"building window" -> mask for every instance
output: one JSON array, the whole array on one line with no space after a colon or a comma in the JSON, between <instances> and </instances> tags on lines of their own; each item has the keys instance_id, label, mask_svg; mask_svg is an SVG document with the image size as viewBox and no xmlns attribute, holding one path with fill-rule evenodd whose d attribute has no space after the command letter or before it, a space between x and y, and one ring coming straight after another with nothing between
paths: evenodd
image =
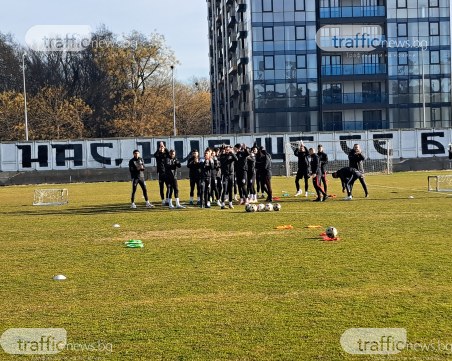
<instances>
[{"instance_id":1,"label":"building window","mask_svg":"<svg viewBox=\"0 0 452 361\"><path fill-rule=\"evenodd\" d=\"M435 36L439 35L439 23L437 22L431 22L429 28L429 33L431 36Z\"/></svg>"},{"instance_id":2,"label":"building window","mask_svg":"<svg viewBox=\"0 0 452 361\"><path fill-rule=\"evenodd\" d=\"M397 53L398 59L398 65L408 65L408 52L399 52Z\"/></svg>"},{"instance_id":3,"label":"building window","mask_svg":"<svg viewBox=\"0 0 452 361\"><path fill-rule=\"evenodd\" d=\"M408 84L408 80L399 80L398 83L398 93L401 94L408 94L409 87Z\"/></svg>"},{"instance_id":4,"label":"building window","mask_svg":"<svg viewBox=\"0 0 452 361\"><path fill-rule=\"evenodd\" d=\"M380 110L367 110L363 111L363 128L364 130L373 129L381 129L382 127L382 111Z\"/></svg>"},{"instance_id":5,"label":"building window","mask_svg":"<svg viewBox=\"0 0 452 361\"><path fill-rule=\"evenodd\" d=\"M434 93L440 92L440 80L436 79L431 79L431 92Z\"/></svg>"},{"instance_id":6,"label":"building window","mask_svg":"<svg viewBox=\"0 0 452 361\"><path fill-rule=\"evenodd\" d=\"M265 56L264 59L264 66L265 70L267 70L274 69L274 57L272 56Z\"/></svg>"},{"instance_id":7,"label":"building window","mask_svg":"<svg viewBox=\"0 0 452 361\"><path fill-rule=\"evenodd\" d=\"M430 64L439 64L440 62L440 58L439 51L430 51Z\"/></svg>"},{"instance_id":8,"label":"building window","mask_svg":"<svg viewBox=\"0 0 452 361\"><path fill-rule=\"evenodd\" d=\"M305 69L306 67L306 55L297 55L297 60L296 58L297 64L297 68L300 69Z\"/></svg>"},{"instance_id":9,"label":"building window","mask_svg":"<svg viewBox=\"0 0 452 361\"><path fill-rule=\"evenodd\" d=\"M293 102L294 107L307 107L309 103L308 104L307 88L307 84L305 83L298 83L295 90L294 98L294 104Z\"/></svg>"},{"instance_id":10,"label":"building window","mask_svg":"<svg viewBox=\"0 0 452 361\"><path fill-rule=\"evenodd\" d=\"M398 24L397 25L397 35L400 37L406 37L407 35L407 23L400 23Z\"/></svg>"},{"instance_id":11,"label":"building window","mask_svg":"<svg viewBox=\"0 0 452 361\"><path fill-rule=\"evenodd\" d=\"M343 129L342 122L342 113L340 112L324 112L322 118L323 122L323 131L338 131Z\"/></svg>"},{"instance_id":12,"label":"building window","mask_svg":"<svg viewBox=\"0 0 452 361\"><path fill-rule=\"evenodd\" d=\"M433 8L434 7L439 7L439 1L437 0L429 0L429 7Z\"/></svg>"},{"instance_id":13,"label":"building window","mask_svg":"<svg viewBox=\"0 0 452 361\"><path fill-rule=\"evenodd\" d=\"M306 31L305 26L296 26L296 40L305 40L306 38Z\"/></svg>"},{"instance_id":14,"label":"building window","mask_svg":"<svg viewBox=\"0 0 452 361\"><path fill-rule=\"evenodd\" d=\"M273 10L273 0L262 0L262 6L263 12L272 12Z\"/></svg>"},{"instance_id":15,"label":"building window","mask_svg":"<svg viewBox=\"0 0 452 361\"><path fill-rule=\"evenodd\" d=\"M397 0L397 8L407 8L407 0Z\"/></svg>"},{"instance_id":16,"label":"building window","mask_svg":"<svg viewBox=\"0 0 452 361\"><path fill-rule=\"evenodd\" d=\"M339 83L330 83L326 84L323 84L322 95L322 103L325 104L339 104L343 103L342 89L342 85Z\"/></svg>"},{"instance_id":17,"label":"building window","mask_svg":"<svg viewBox=\"0 0 452 361\"><path fill-rule=\"evenodd\" d=\"M274 98L275 94L275 85L271 84L266 84L265 87L265 98Z\"/></svg>"},{"instance_id":18,"label":"building window","mask_svg":"<svg viewBox=\"0 0 452 361\"><path fill-rule=\"evenodd\" d=\"M305 9L305 0L295 0L295 11L304 11Z\"/></svg>"},{"instance_id":19,"label":"building window","mask_svg":"<svg viewBox=\"0 0 452 361\"><path fill-rule=\"evenodd\" d=\"M264 27L263 30L263 40L266 41L273 41L273 27Z\"/></svg>"}]
</instances>

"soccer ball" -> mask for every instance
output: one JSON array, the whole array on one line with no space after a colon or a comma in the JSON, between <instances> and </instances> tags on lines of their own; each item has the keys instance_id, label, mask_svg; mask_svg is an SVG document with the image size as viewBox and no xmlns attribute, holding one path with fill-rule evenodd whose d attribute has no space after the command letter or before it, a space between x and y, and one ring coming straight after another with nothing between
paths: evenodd
<instances>
[{"instance_id":1,"label":"soccer ball","mask_svg":"<svg viewBox=\"0 0 452 361\"><path fill-rule=\"evenodd\" d=\"M260 212L264 211L265 209L265 208L264 204L259 204L257 207L257 211Z\"/></svg>"},{"instance_id":2,"label":"soccer ball","mask_svg":"<svg viewBox=\"0 0 452 361\"><path fill-rule=\"evenodd\" d=\"M325 234L330 238L336 238L338 234L338 232L336 228L331 226L326 229Z\"/></svg>"},{"instance_id":3,"label":"soccer ball","mask_svg":"<svg viewBox=\"0 0 452 361\"><path fill-rule=\"evenodd\" d=\"M279 203L275 203L274 205L273 203L273 210L276 211L280 211L281 209L281 205Z\"/></svg>"},{"instance_id":4,"label":"soccer ball","mask_svg":"<svg viewBox=\"0 0 452 361\"><path fill-rule=\"evenodd\" d=\"M245 209L246 212L256 212L257 210L257 209L256 205L250 204L246 204Z\"/></svg>"},{"instance_id":5,"label":"soccer ball","mask_svg":"<svg viewBox=\"0 0 452 361\"><path fill-rule=\"evenodd\" d=\"M265 206L265 211L273 211L273 205L271 203L267 203Z\"/></svg>"}]
</instances>

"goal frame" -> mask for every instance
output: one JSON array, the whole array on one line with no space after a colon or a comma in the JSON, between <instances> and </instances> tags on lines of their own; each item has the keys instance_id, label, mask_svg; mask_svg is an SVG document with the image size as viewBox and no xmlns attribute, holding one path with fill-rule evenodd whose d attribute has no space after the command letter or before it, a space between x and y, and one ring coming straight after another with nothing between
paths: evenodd
<instances>
[{"instance_id":1,"label":"goal frame","mask_svg":"<svg viewBox=\"0 0 452 361\"><path fill-rule=\"evenodd\" d=\"M332 172L349 165L347 152L353 148L353 144L357 143L361 145L361 148L366 158L364 162L364 170L366 174L392 174L393 170L393 152L392 139L388 138L382 138L380 139L354 139L321 141L305 140L303 142L308 149L312 147L317 153L317 148L318 144L322 144L325 151L328 157L328 164L326 167L328 173ZM296 140L285 143L284 151L285 155L285 165L287 177L295 175L298 168L297 159L294 154L294 149L300 144L301 140Z\"/></svg>"},{"instance_id":2,"label":"goal frame","mask_svg":"<svg viewBox=\"0 0 452 361\"><path fill-rule=\"evenodd\" d=\"M68 199L68 189L65 188L61 189L51 188L53 189L35 189L34 194L33 205L38 206L44 206L63 205L68 204L69 200Z\"/></svg>"},{"instance_id":3,"label":"goal frame","mask_svg":"<svg viewBox=\"0 0 452 361\"><path fill-rule=\"evenodd\" d=\"M433 191L438 192L452 192L452 174L447 174L449 175L434 175L428 176L428 191L431 192ZM441 184L445 184L444 183L449 187L447 188L441 188ZM433 182L434 186L431 186ZM442 181L447 180L444 182Z\"/></svg>"}]
</instances>

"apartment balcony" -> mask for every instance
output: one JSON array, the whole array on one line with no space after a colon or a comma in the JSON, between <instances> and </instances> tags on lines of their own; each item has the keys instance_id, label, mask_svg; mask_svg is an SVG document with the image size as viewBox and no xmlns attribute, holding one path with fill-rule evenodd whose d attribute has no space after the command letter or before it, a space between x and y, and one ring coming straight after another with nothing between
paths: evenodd
<instances>
[{"instance_id":1,"label":"apartment balcony","mask_svg":"<svg viewBox=\"0 0 452 361\"><path fill-rule=\"evenodd\" d=\"M233 81L233 83L231 85L231 96L235 98L237 98L240 94L240 90L237 81Z\"/></svg>"},{"instance_id":2,"label":"apartment balcony","mask_svg":"<svg viewBox=\"0 0 452 361\"><path fill-rule=\"evenodd\" d=\"M233 28L235 26L236 22L236 18L235 14L231 15L228 15L228 19L227 24L228 28Z\"/></svg>"},{"instance_id":3,"label":"apartment balcony","mask_svg":"<svg viewBox=\"0 0 452 361\"><path fill-rule=\"evenodd\" d=\"M246 1L244 0L236 0L236 12L245 12L247 8Z\"/></svg>"},{"instance_id":4,"label":"apartment balcony","mask_svg":"<svg viewBox=\"0 0 452 361\"><path fill-rule=\"evenodd\" d=\"M349 65L329 65L321 67L321 75L325 77L345 76L364 75L387 75L387 64L351 64Z\"/></svg>"},{"instance_id":5,"label":"apartment balcony","mask_svg":"<svg viewBox=\"0 0 452 361\"><path fill-rule=\"evenodd\" d=\"M238 32L237 37L240 38L246 38L248 33L247 28L247 27L246 23L240 22L242 23L238 23L237 30Z\"/></svg>"},{"instance_id":6,"label":"apartment balcony","mask_svg":"<svg viewBox=\"0 0 452 361\"><path fill-rule=\"evenodd\" d=\"M320 19L345 18L364 18L362 17L371 18L384 18L386 15L386 11L385 6L341 6L337 7L320 7Z\"/></svg>"},{"instance_id":7,"label":"apartment balcony","mask_svg":"<svg viewBox=\"0 0 452 361\"><path fill-rule=\"evenodd\" d=\"M237 46L237 35L235 31L233 30L232 30L229 35L228 44L229 50L230 52L234 52Z\"/></svg>"},{"instance_id":8,"label":"apartment balcony","mask_svg":"<svg viewBox=\"0 0 452 361\"><path fill-rule=\"evenodd\" d=\"M365 92L345 93L341 93L332 93L326 94L325 92L322 96L322 101L323 109L328 110L341 109L345 109L368 108L369 106L376 107L386 107L388 103L388 94L384 93L380 93L372 92L374 93Z\"/></svg>"},{"instance_id":9,"label":"apartment balcony","mask_svg":"<svg viewBox=\"0 0 452 361\"><path fill-rule=\"evenodd\" d=\"M221 10L219 11L217 11L216 18L216 22L220 25L222 24L223 18L223 14Z\"/></svg>"},{"instance_id":10,"label":"apartment balcony","mask_svg":"<svg viewBox=\"0 0 452 361\"><path fill-rule=\"evenodd\" d=\"M234 75L237 74L237 60L234 58L229 61L229 73L230 75Z\"/></svg>"},{"instance_id":11,"label":"apartment balcony","mask_svg":"<svg viewBox=\"0 0 452 361\"><path fill-rule=\"evenodd\" d=\"M238 64L248 64L249 60L248 55L247 57L247 52L243 49L242 48L239 52L239 57Z\"/></svg>"}]
</instances>

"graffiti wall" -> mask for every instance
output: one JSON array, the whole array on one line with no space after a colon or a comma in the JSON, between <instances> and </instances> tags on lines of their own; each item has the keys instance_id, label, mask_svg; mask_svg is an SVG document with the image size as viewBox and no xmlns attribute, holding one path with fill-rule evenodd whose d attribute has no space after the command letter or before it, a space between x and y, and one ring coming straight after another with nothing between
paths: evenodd
<instances>
[{"instance_id":1,"label":"graffiti wall","mask_svg":"<svg viewBox=\"0 0 452 361\"><path fill-rule=\"evenodd\" d=\"M260 146L264 146L271 154L275 162L284 161L284 151L286 142L302 140L309 146L316 147L317 144L331 144L335 142L342 144L343 154L329 154L331 160L345 156L346 149L362 140L374 140L375 151L383 155L387 152L377 140L386 139L391 139L393 157L406 159L448 155L449 144L452 143L452 128L441 129L394 130L378 131L367 131L352 133L290 133L243 135L216 135L197 137L96 139L85 140L12 142L0 143L0 171L24 171L80 169L116 168L126 167L134 149L139 149L145 162L149 166L155 165L154 153L157 149L159 143L163 141L169 149L176 149L177 157L184 163L192 149L202 150L208 147L213 147L228 144L244 143L251 146L255 142Z\"/></svg>"}]
</instances>

